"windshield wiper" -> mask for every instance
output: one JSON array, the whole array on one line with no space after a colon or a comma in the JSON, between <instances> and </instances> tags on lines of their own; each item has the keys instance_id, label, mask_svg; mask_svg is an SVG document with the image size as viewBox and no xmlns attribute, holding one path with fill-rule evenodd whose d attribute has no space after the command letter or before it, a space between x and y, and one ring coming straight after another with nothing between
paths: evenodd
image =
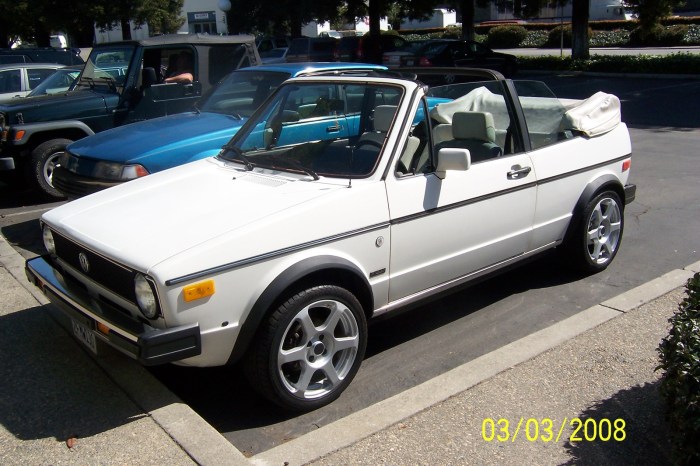
<instances>
[{"instance_id":1,"label":"windshield wiper","mask_svg":"<svg viewBox=\"0 0 700 466\"><path fill-rule=\"evenodd\" d=\"M297 161L292 159L288 159L274 158L273 161L276 162L280 162L288 168L299 170L312 177L314 181L319 180L319 176L314 170L310 168L305 166ZM276 168L284 169L286 167L282 166L275 165L275 169Z\"/></svg>"},{"instance_id":2,"label":"windshield wiper","mask_svg":"<svg viewBox=\"0 0 700 466\"><path fill-rule=\"evenodd\" d=\"M230 144L226 144L221 148L226 151L230 151L234 152L235 156L234 158L226 158L232 160L239 159L243 164L246 170L247 171L251 171L256 165L252 162L250 160L247 156L245 156L240 148L234 145Z\"/></svg>"}]
</instances>

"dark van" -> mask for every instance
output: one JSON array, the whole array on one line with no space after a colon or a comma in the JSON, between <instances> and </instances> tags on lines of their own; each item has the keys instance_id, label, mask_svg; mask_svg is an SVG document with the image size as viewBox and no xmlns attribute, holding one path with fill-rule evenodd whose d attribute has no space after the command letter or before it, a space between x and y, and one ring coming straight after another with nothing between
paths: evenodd
<instances>
[{"instance_id":1,"label":"dark van","mask_svg":"<svg viewBox=\"0 0 700 466\"><path fill-rule=\"evenodd\" d=\"M311 38L305 37L293 39L290 45L286 58L288 62L324 62L335 61L334 55L338 40L329 37L319 38Z\"/></svg>"},{"instance_id":2,"label":"dark van","mask_svg":"<svg viewBox=\"0 0 700 466\"><path fill-rule=\"evenodd\" d=\"M84 64L84 61L80 55L80 49L62 49L49 47L35 48L20 48L11 49L0 49L0 64L29 63L56 63L64 65L73 65Z\"/></svg>"}]
</instances>

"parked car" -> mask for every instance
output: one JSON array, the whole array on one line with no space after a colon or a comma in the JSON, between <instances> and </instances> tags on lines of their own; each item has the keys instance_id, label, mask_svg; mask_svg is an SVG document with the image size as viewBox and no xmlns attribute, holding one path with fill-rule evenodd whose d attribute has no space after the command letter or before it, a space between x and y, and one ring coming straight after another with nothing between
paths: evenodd
<instances>
[{"instance_id":1,"label":"parked car","mask_svg":"<svg viewBox=\"0 0 700 466\"><path fill-rule=\"evenodd\" d=\"M4 100L16 97L23 97L27 95L44 80L59 68L63 67L63 65L46 63L16 63L18 64L0 65L0 99Z\"/></svg>"},{"instance_id":2,"label":"parked car","mask_svg":"<svg viewBox=\"0 0 700 466\"><path fill-rule=\"evenodd\" d=\"M0 143L0 174L14 181L21 177L32 186L49 196L63 196L52 184L53 168L67 145L74 141L107 129L133 122L191 110L195 102L216 83L234 69L259 64L260 60L252 36L222 36L191 34L172 34L140 40L98 44L93 48L77 84L80 91L26 99L0 104L0 128L2 132ZM166 83L164 79L174 58L187 53L193 61L194 82Z\"/></svg>"},{"instance_id":3,"label":"parked car","mask_svg":"<svg viewBox=\"0 0 700 466\"><path fill-rule=\"evenodd\" d=\"M263 65L264 64L285 63L288 50L288 47L282 48L276 48L260 54Z\"/></svg>"},{"instance_id":4,"label":"parked car","mask_svg":"<svg viewBox=\"0 0 700 466\"><path fill-rule=\"evenodd\" d=\"M30 92L26 97L32 97L44 95L49 95L72 91L76 87L79 75L84 65L72 65L57 69Z\"/></svg>"},{"instance_id":5,"label":"parked car","mask_svg":"<svg viewBox=\"0 0 700 466\"><path fill-rule=\"evenodd\" d=\"M84 61L80 54L80 50L76 48L65 48L43 47L34 48L28 47L20 47L12 49L0 49L0 64L23 63L56 63L64 65L70 65L83 64Z\"/></svg>"},{"instance_id":6,"label":"parked car","mask_svg":"<svg viewBox=\"0 0 700 466\"><path fill-rule=\"evenodd\" d=\"M400 57L401 66L410 67L461 67L484 68L496 70L508 77L512 77L517 71L517 58L512 55L493 51L487 47L474 41L441 39L428 41L410 55L404 55ZM454 81L455 73L445 76L446 84Z\"/></svg>"},{"instance_id":7,"label":"parked car","mask_svg":"<svg viewBox=\"0 0 700 466\"><path fill-rule=\"evenodd\" d=\"M260 105L282 82L291 77L333 72L381 71L387 69L380 65L327 63L300 63L294 64L263 65L234 71L209 94L199 102L196 111L167 116L111 129L77 141L68 146L53 173L53 183L57 189L70 198L80 197L127 181L189 162L216 155Z\"/></svg>"},{"instance_id":8,"label":"parked car","mask_svg":"<svg viewBox=\"0 0 700 466\"><path fill-rule=\"evenodd\" d=\"M311 410L332 402L348 386L361 364L367 341L367 319L384 315L504 269L560 245L571 264L593 273L609 267L622 243L625 204L634 198L636 187L629 183L632 145L615 96L599 93L566 109L543 83L505 81L496 73L466 71L489 80L430 89L415 80L367 76L309 76L286 80L244 125L218 155L142 178L68 203L43 214L41 221L47 254L27 261L26 274L70 320L74 336L93 351L105 343L147 365L170 362L190 366L228 365L244 358L250 385L287 410Z\"/></svg>"},{"instance_id":9,"label":"parked car","mask_svg":"<svg viewBox=\"0 0 700 466\"><path fill-rule=\"evenodd\" d=\"M387 51L382 54L382 64L391 69L402 67L401 61L402 57L411 57L415 56L418 50L430 40L417 40L415 41L410 41L407 46L391 51Z\"/></svg>"},{"instance_id":10,"label":"parked car","mask_svg":"<svg viewBox=\"0 0 700 466\"><path fill-rule=\"evenodd\" d=\"M340 38L336 51L335 56L338 61L352 62L357 61L371 63L382 64L384 53L409 50L411 46L410 42L399 36L391 34L374 35L366 34L361 36L352 36Z\"/></svg>"},{"instance_id":11,"label":"parked car","mask_svg":"<svg viewBox=\"0 0 700 466\"><path fill-rule=\"evenodd\" d=\"M284 36L261 36L256 39L256 46L261 57L265 54L273 49L280 48L288 48L291 42L291 38Z\"/></svg>"},{"instance_id":12,"label":"parked car","mask_svg":"<svg viewBox=\"0 0 700 466\"><path fill-rule=\"evenodd\" d=\"M329 37L323 38L313 38L303 37L292 40L287 53L286 60L291 63L304 62L325 62L334 61L334 55L338 40Z\"/></svg>"}]
</instances>

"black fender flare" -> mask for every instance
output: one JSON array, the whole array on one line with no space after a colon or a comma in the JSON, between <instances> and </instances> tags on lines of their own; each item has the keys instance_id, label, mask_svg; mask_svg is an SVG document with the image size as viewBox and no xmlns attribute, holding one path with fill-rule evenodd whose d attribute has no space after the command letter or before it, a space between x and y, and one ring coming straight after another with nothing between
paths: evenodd
<instances>
[{"instance_id":1,"label":"black fender flare","mask_svg":"<svg viewBox=\"0 0 700 466\"><path fill-rule=\"evenodd\" d=\"M26 124L12 125L11 129L12 133L11 138L11 144L14 146L24 146L30 140L32 136L42 133L51 132L57 132L63 130L70 130L83 132L85 137L96 134L88 125L81 121L77 120L61 120L59 121L32 123ZM18 140L14 140L14 135L19 131L24 131L24 135Z\"/></svg>"},{"instance_id":2,"label":"black fender flare","mask_svg":"<svg viewBox=\"0 0 700 466\"><path fill-rule=\"evenodd\" d=\"M358 299L364 307L373 303L373 294L368 279L356 265L345 259L335 256L323 255L308 258L294 264L287 268L272 281L258 298L242 324L240 331L227 364L232 364L238 361L246 352L260 324L278 299L292 286L310 276L326 271L340 271L351 274L363 286L364 298L358 295Z\"/></svg>"},{"instance_id":3,"label":"black fender flare","mask_svg":"<svg viewBox=\"0 0 700 466\"><path fill-rule=\"evenodd\" d=\"M620 208L624 210L625 195L623 186L618 178L611 174L606 174L597 178L588 184L580 196L572 212L572 218L564 238L565 243L577 229L581 220L581 214L589 202L599 193L605 190L610 189L616 192L622 201Z\"/></svg>"}]
</instances>

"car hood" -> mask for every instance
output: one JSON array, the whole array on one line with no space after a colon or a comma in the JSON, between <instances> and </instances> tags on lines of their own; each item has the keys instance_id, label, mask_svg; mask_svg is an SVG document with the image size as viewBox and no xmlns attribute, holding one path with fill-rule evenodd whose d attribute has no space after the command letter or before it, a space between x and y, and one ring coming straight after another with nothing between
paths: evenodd
<instances>
[{"instance_id":1,"label":"car hood","mask_svg":"<svg viewBox=\"0 0 700 466\"><path fill-rule=\"evenodd\" d=\"M135 269L156 275L166 269L170 278L218 266L344 233L386 221L389 213L385 203L377 202L384 194L383 183L364 180L348 185L347 181L322 179L314 181L307 176L283 172L259 171L245 172L241 164L227 163L215 158L209 158L108 189L63 205L44 214L41 218L59 233L69 237L86 247ZM358 205L371 207L357 209Z\"/></svg>"},{"instance_id":2,"label":"car hood","mask_svg":"<svg viewBox=\"0 0 700 466\"><path fill-rule=\"evenodd\" d=\"M64 119L74 119L77 109L87 115L98 115L107 112L105 101L107 97L118 99L116 94L99 92L91 90L81 90L61 94L38 96L11 100L0 103L0 112L5 113L8 117L7 123L12 124L59 120ZM21 114L21 122L16 115Z\"/></svg>"},{"instance_id":3,"label":"car hood","mask_svg":"<svg viewBox=\"0 0 700 466\"><path fill-rule=\"evenodd\" d=\"M139 163L148 169L151 173L217 153L221 148L240 128L246 120L228 115L207 112L199 113L190 112L152 119L114 128L77 141L69 146L69 152L80 158L88 158L121 163Z\"/></svg>"}]
</instances>

